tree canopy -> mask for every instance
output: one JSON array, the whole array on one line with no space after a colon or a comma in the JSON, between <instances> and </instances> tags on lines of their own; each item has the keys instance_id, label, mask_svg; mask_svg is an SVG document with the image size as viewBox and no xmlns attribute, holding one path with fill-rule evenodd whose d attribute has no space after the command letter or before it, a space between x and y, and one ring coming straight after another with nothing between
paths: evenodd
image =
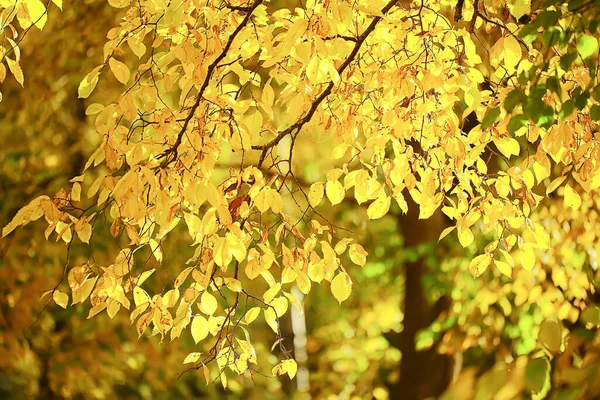
<instances>
[{"instance_id":1,"label":"tree canopy","mask_svg":"<svg viewBox=\"0 0 600 400\"><path fill-rule=\"evenodd\" d=\"M600 179L598 50L600 1L457 0L428 1L230 0L92 0L80 3L57 0L0 0L0 101L4 227L2 231L3 329L1 339L7 354L35 354L46 369L54 340L79 350L59 355L73 373L49 382L52 373L40 373L38 393L107 397L130 373L114 355L106 354L104 363L90 360L108 348L140 364L140 354L157 361L141 377L145 386L134 390L147 397L163 389L146 382L162 374L165 387L200 372L207 383L217 380L234 393L245 391L244 376L277 393L283 385L259 381L258 375L288 375L300 394L309 391L317 397L331 395L384 398L401 392L410 398L597 398L600 394L598 263L600 224ZM81 382L80 350L97 372L115 377ZM307 326L325 357L310 367ZM441 375L427 380L428 367ZM117 328L119 340L107 333ZM326 315L339 308L337 319Z\"/></svg>"}]
</instances>

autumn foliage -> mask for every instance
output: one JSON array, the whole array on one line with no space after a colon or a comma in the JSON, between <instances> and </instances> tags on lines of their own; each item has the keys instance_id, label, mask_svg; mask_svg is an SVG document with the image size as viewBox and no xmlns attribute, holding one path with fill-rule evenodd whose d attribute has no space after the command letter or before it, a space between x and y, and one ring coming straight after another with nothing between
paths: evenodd
<instances>
[{"instance_id":1,"label":"autumn foliage","mask_svg":"<svg viewBox=\"0 0 600 400\"><path fill-rule=\"evenodd\" d=\"M60 96L83 106L77 125L89 138L78 163L67 158L60 189L28 183L33 188L4 211L3 241L23 240L0 253L11 271L10 255L23 259L27 247L17 228L42 220L32 226L49 241L62 242L61 271L45 281L38 315L32 312L32 324L54 304L74 311L68 318L124 320L125 343L155 335L161 347L192 339L170 371L185 376L201 370L207 383L217 380L239 392L238 376L286 375L292 380L304 368L319 376L328 366L309 367L295 338L308 313L306 303L323 285L341 308L370 309L382 304L376 325L355 315L341 321L358 331L346 358L372 357L372 376L357 366L351 389L312 385L312 393L384 398L402 393L411 398L442 396L447 399L594 398L600 395L598 264L600 163L597 129L600 118L600 86L598 82L598 1L458 0L428 1L342 1L112 0L79 4L60 0L0 0L0 76L2 99L0 115L12 129L65 130L51 125L34 128L35 110L19 111L20 96L58 100L57 92L32 85L24 68L41 48L26 53L29 37L92 31L57 21L93 20L92 6L104 13L100 43L90 42L76 72L50 59L74 91ZM337 360L331 349L342 344L344 335L322 333L324 360ZM309 323L328 327L322 312L334 306L321 298ZM369 352L359 341L368 338L379 337L383 346ZM427 384L427 368L442 373L439 385ZM59 105L47 117L50 122L70 113ZM399 374L380 372L402 362ZM297 377L299 394L309 390L302 378ZM439 359L454 363L444 375ZM64 47L87 41L73 37ZM15 286L5 285L14 298Z\"/></svg>"}]
</instances>

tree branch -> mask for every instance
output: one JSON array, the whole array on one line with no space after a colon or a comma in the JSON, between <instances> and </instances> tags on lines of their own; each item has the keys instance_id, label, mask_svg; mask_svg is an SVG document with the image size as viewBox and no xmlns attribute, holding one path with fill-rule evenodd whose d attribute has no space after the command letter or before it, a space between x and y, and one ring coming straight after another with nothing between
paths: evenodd
<instances>
[{"instance_id":1,"label":"tree branch","mask_svg":"<svg viewBox=\"0 0 600 400\"><path fill-rule=\"evenodd\" d=\"M247 8L246 14L243 20L229 37L225 46L219 55L209 66L207 70L207 75L198 93L197 93L195 101L190 110L188 115L185 119L182 127L173 146L163 153L163 157L172 154L173 155L165 160L165 166L177 159L178 152L178 148L181 144L184 135L190 122L201 102L205 91L218 65L226 56L235 38L246 25L250 19L253 12L262 2L264 0L255 0L253 4Z\"/></svg>"},{"instance_id":2,"label":"tree branch","mask_svg":"<svg viewBox=\"0 0 600 400\"><path fill-rule=\"evenodd\" d=\"M455 22L459 22L462 18L463 14L464 0L458 0L455 10L454 19Z\"/></svg>"},{"instance_id":3,"label":"tree branch","mask_svg":"<svg viewBox=\"0 0 600 400\"><path fill-rule=\"evenodd\" d=\"M257 166L260 169L265 159L268 150L276 145L286 136L295 132L299 132L304 125L310 121L319 106L322 102L332 91L334 84L331 80L326 88L315 100L312 104L307 114L295 123L286 129L278 133L275 138L263 145L256 145L252 146L252 150L261 150L261 154ZM383 16L376 16L362 34L356 39L356 43L353 49L347 58L337 70L341 78L343 72L356 57L362 45L366 39L372 32L376 26L383 18ZM398 0L391 0L380 12L384 15L400 1Z\"/></svg>"},{"instance_id":4,"label":"tree branch","mask_svg":"<svg viewBox=\"0 0 600 400\"><path fill-rule=\"evenodd\" d=\"M339 35L339 34L334 36L324 37L323 40L325 40L342 39L346 41L357 42L357 38L351 36L343 35Z\"/></svg>"},{"instance_id":5,"label":"tree branch","mask_svg":"<svg viewBox=\"0 0 600 400\"><path fill-rule=\"evenodd\" d=\"M236 11L244 12L246 13L250 11L252 7L248 6L239 6L227 5L226 7L231 10Z\"/></svg>"}]
</instances>

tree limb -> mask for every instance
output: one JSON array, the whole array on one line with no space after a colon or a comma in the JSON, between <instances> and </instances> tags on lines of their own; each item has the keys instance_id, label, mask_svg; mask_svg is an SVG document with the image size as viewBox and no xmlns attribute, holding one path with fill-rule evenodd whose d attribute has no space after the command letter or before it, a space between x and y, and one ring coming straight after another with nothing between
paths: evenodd
<instances>
[{"instance_id":1,"label":"tree limb","mask_svg":"<svg viewBox=\"0 0 600 400\"><path fill-rule=\"evenodd\" d=\"M173 146L162 154L164 155L173 154L165 160L165 165L167 165L176 159L178 154L178 148L181 144L184 135L190 122L201 102L205 91L218 65L226 56L235 38L248 23L254 10L261 4L263 0L255 0L253 4L247 8L246 14L243 20L229 37L225 46L219 55L209 66L207 70L207 75L198 93L197 93L195 101L190 110L188 115L185 119L182 127Z\"/></svg>"},{"instance_id":2,"label":"tree limb","mask_svg":"<svg viewBox=\"0 0 600 400\"><path fill-rule=\"evenodd\" d=\"M326 88L317 98L312 104L307 114L295 123L286 129L278 133L276 137L265 144L252 146L252 150L261 150L261 154L257 166L260 169L265 159L268 150L276 145L286 136L294 132L298 133L304 125L310 121L319 106L326 97L331 94L334 85L334 81L330 81ZM338 74L341 76L343 72L356 57L360 48L366 39L372 32L376 26L383 18L383 16L376 16L362 34L356 39L356 43L350 54L337 70ZM391 0L380 12L384 15L400 1L398 0Z\"/></svg>"}]
</instances>

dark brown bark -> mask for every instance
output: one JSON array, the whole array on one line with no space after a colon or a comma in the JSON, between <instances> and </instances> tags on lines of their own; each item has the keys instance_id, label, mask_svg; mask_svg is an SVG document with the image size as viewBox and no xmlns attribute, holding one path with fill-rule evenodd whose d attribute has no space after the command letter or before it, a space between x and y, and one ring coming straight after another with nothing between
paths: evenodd
<instances>
[{"instance_id":1,"label":"dark brown bark","mask_svg":"<svg viewBox=\"0 0 600 400\"><path fill-rule=\"evenodd\" d=\"M436 354L435 348L424 351L417 351L415 347L415 340L418 332L428 326L442 310L448 304L443 299L435 305L429 304L425 295L422 283L422 279L427 270L424 257L419 257L416 261L405 263L405 288L403 329L399 336L398 347L402 354L400 369L400 379L392 390L392 398L408 400L418 400L430 397L438 397L449 384L451 375L451 359L447 356ZM418 220L418 205L409 203L409 213L398 218L399 225L405 239L404 246L408 248L437 240L441 231L448 225L443 215L439 210L430 218L426 220Z\"/></svg>"}]
</instances>

